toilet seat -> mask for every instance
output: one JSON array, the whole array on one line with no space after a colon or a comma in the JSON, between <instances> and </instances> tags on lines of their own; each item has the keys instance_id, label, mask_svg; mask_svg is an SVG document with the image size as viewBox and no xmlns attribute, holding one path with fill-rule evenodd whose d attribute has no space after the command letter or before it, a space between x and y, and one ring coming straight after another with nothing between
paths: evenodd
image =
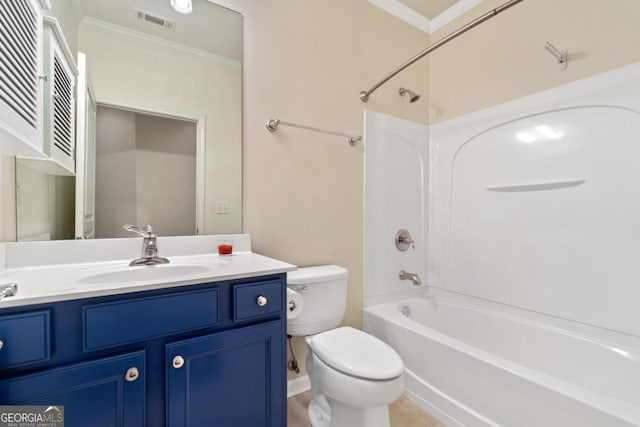
<instances>
[{"instance_id":1,"label":"toilet seat","mask_svg":"<svg viewBox=\"0 0 640 427\"><path fill-rule=\"evenodd\" d=\"M388 380L402 375L404 368L404 364L396 352L387 344L369 334L350 327L341 327L312 336L308 341L310 348L319 359L330 367L347 375L365 379L378 380Z\"/></svg>"}]
</instances>

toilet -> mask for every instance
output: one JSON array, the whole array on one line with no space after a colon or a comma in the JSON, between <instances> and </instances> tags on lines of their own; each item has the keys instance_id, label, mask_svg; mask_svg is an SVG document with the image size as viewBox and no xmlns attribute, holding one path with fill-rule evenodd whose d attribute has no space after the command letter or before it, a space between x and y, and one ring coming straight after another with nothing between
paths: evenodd
<instances>
[{"instance_id":1,"label":"toilet","mask_svg":"<svg viewBox=\"0 0 640 427\"><path fill-rule=\"evenodd\" d=\"M302 268L287 274L287 287L302 296L301 313L287 321L287 334L295 336L303 336L309 347L305 363L311 386L312 400L308 409L310 423L314 427L389 427L388 405L401 396L404 388L404 365L400 357L390 346L369 334L350 327L336 328L344 316L346 302L348 273L346 269L333 265Z\"/></svg>"}]
</instances>

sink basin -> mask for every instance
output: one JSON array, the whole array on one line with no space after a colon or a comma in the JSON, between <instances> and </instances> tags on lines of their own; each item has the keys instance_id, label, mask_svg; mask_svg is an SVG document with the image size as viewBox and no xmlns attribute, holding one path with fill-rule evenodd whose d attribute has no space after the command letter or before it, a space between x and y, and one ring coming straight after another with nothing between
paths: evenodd
<instances>
[{"instance_id":1,"label":"sink basin","mask_svg":"<svg viewBox=\"0 0 640 427\"><path fill-rule=\"evenodd\" d=\"M106 271L85 276L77 280L78 284L100 285L105 284L123 284L137 282L146 282L151 281L164 282L170 280L175 280L188 279L194 276L200 276L205 275L225 266L227 263L223 261L209 261L201 263L195 264L173 263L148 266L119 266L110 268Z\"/></svg>"}]
</instances>

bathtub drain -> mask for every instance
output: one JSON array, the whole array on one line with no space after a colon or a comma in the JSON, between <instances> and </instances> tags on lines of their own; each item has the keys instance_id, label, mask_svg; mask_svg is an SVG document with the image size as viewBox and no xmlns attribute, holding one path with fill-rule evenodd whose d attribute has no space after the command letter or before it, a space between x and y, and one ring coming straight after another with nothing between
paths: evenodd
<instances>
[{"instance_id":1,"label":"bathtub drain","mask_svg":"<svg viewBox=\"0 0 640 427\"><path fill-rule=\"evenodd\" d=\"M405 317L410 317L411 313L409 306L405 305L401 307L401 311L402 315L407 316Z\"/></svg>"}]
</instances>

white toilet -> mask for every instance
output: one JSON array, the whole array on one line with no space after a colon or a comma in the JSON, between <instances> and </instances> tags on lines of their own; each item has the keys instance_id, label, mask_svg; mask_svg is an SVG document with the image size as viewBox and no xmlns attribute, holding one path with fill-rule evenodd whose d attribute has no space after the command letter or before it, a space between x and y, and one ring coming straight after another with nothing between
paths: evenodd
<instances>
[{"instance_id":1,"label":"white toilet","mask_svg":"<svg viewBox=\"0 0 640 427\"><path fill-rule=\"evenodd\" d=\"M404 388L404 365L397 353L387 344L364 332L348 327L335 328L343 318L346 302L348 272L344 268L333 265L304 268L288 273L287 287L302 296L303 304L299 315L287 321L288 335L304 336L309 348L306 359L306 368L311 383L312 399L308 411L312 427L389 427L388 405L400 397Z\"/></svg>"}]
</instances>

